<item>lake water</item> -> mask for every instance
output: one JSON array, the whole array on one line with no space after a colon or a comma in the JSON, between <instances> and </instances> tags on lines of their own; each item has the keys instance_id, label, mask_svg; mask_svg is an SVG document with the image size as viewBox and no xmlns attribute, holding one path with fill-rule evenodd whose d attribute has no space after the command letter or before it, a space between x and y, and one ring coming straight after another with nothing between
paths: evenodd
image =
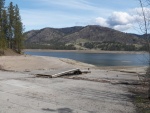
<instances>
[{"instance_id":1,"label":"lake water","mask_svg":"<svg viewBox=\"0 0 150 113\"><path fill-rule=\"evenodd\" d=\"M144 53L146 54L128 54L112 53L84 53L68 52L33 52L25 51L25 54L40 56L48 56L62 58L67 58L79 61L86 63L92 64L98 66L144 66L148 65L148 63L146 59L148 58L148 54Z\"/></svg>"}]
</instances>

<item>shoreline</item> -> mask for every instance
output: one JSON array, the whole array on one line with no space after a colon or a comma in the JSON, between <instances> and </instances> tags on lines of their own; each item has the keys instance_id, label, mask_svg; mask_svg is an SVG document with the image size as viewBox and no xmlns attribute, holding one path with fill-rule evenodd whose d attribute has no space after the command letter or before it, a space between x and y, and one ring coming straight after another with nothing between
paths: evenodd
<instances>
[{"instance_id":1,"label":"shoreline","mask_svg":"<svg viewBox=\"0 0 150 113\"><path fill-rule=\"evenodd\" d=\"M30 52L67 52L82 53L105 53L120 54L147 54L145 53L149 54L147 52L143 51L110 51L96 50L59 50L45 49L24 49L23 52L25 51Z\"/></svg>"},{"instance_id":2,"label":"shoreline","mask_svg":"<svg viewBox=\"0 0 150 113\"><path fill-rule=\"evenodd\" d=\"M72 68L88 69L88 68L96 70L100 70L115 71L123 71L129 73L127 72L140 73L145 73L147 66L96 66L91 64L85 63L70 59L64 58L49 57L45 56L39 56L25 55L21 55L19 56L4 56L0 57L0 70L13 71L25 72L27 71L42 70L40 71L55 69Z\"/></svg>"},{"instance_id":3,"label":"shoreline","mask_svg":"<svg viewBox=\"0 0 150 113\"><path fill-rule=\"evenodd\" d=\"M70 68L95 68L96 66L89 64L73 60L69 59L61 58L52 57L42 56L23 55L19 55L21 56L1 56L0 59L0 70L12 71L25 72L27 71L42 70L40 71L45 70L57 69Z\"/></svg>"}]
</instances>

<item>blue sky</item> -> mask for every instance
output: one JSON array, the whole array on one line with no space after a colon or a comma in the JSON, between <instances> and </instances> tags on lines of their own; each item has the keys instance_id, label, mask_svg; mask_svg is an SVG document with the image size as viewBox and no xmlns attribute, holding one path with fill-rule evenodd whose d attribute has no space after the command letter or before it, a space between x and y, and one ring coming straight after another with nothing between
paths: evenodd
<instances>
[{"instance_id":1,"label":"blue sky","mask_svg":"<svg viewBox=\"0 0 150 113\"><path fill-rule=\"evenodd\" d=\"M139 18L136 13L135 9L139 9L139 5L138 0L10 0L6 0L6 6L11 1L15 4L18 4L19 6L23 24L25 25L25 31L26 31L34 29L40 29L46 27L51 27L58 28L76 26L97 25L108 27L125 32L137 32L135 29L134 25L135 21Z\"/></svg>"}]
</instances>

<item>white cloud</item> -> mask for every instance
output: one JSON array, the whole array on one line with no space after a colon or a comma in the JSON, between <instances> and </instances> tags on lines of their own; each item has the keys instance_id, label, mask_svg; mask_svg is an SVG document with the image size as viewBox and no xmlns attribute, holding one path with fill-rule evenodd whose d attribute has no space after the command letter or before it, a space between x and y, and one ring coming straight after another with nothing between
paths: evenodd
<instances>
[{"instance_id":1,"label":"white cloud","mask_svg":"<svg viewBox=\"0 0 150 113\"><path fill-rule=\"evenodd\" d=\"M143 21L143 12L142 12L142 8L134 8L134 9L130 10L130 13L135 15L137 18L138 21ZM143 8L144 13L147 20L149 21L150 20L150 8L147 8L145 7ZM136 15L135 14L136 14Z\"/></svg>"},{"instance_id":2,"label":"white cloud","mask_svg":"<svg viewBox=\"0 0 150 113\"><path fill-rule=\"evenodd\" d=\"M132 16L125 12L113 12L111 16L107 19L107 23L108 22L110 26L120 25L124 25L128 24L134 20L134 18Z\"/></svg>"},{"instance_id":3,"label":"white cloud","mask_svg":"<svg viewBox=\"0 0 150 113\"><path fill-rule=\"evenodd\" d=\"M105 18L100 17L96 18L94 24L99 25L106 27L109 27L117 30L124 31L129 29L134 25L132 25L136 19L137 17L133 15L133 16L125 12L113 12L109 17L105 19Z\"/></svg>"},{"instance_id":4,"label":"white cloud","mask_svg":"<svg viewBox=\"0 0 150 113\"><path fill-rule=\"evenodd\" d=\"M138 8L140 7L132 9L131 8L130 13L137 13L139 15L143 14L142 13L142 8ZM143 7L143 11L146 13L144 14L148 14L150 12L150 8Z\"/></svg>"},{"instance_id":5,"label":"white cloud","mask_svg":"<svg viewBox=\"0 0 150 113\"><path fill-rule=\"evenodd\" d=\"M95 19L96 24L107 27L109 27L109 24L108 24L106 19L101 17L99 17Z\"/></svg>"},{"instance_id":6,"label":"white cloud","mask_svg":"<svg viewBox=\"0 0 150 113\"><path fill-rule=\"evenodd\" d=\"M141 14L141 8L136 8L134 9L133 9L128 12L114 12L109 16L106 18L98 17L95 19L94 20L93 24L100 25L105 27L109 27L117 30L124 31L128 30L132 28L134 27L132 26L136 26L134 25L139 23L140 21L140 24L142 20L143 22L143 18ZM150 13L147 12L150 12L150 9L148 8L144 8L144 11L147 13L145 13L148 20L150 17Z\"/></svg>"},{"instance_id":7,"label":"white cloud","mask_svg":"<svg viewBox=\"0 0 150 113\"><path fill-rule=\"evenodd\" d=\"M116 30L122 31L125 31L133 27L133 25L131 24L127 24L123 25L116 25L112 27Z\"/></svg>"}]
</instances>

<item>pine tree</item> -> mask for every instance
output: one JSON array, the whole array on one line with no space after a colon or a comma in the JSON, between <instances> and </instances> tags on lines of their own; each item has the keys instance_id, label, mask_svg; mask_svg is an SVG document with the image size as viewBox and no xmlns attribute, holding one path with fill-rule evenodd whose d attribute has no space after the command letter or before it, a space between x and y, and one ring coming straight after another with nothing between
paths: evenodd
<instances>
[{"instance_id":1,"label":"pine tree","mask_svg":"<svg viewBox=\"0 0 150 113\"><path fill-rule=\"evenodd\" d=\"M4 34L5 39L7 40L8 38L8 18L6 9L4 9L2 15L3 19L2 17L2 26Z\"/></svg>"},{"instance_id":2,"label":"pine tree","mask_svg":"<svg viewBox=\"0 0 150 113\"><path fill-rule=\"evenodd\" d=\"M16 5L15 8L14 25L14 36L15 48L18 53L21 53L21 51L23 47L23 24L22 24L20 15L18 5Z\"/></svg>"},{"instance_id":3,"label":"pine tree","mask_svg":"<svg viewBox=\"0 0 150 113\"><path fill-rule=\"evenodd\" d=\"M2 49L4 53L5 43L5 38L4 33L5 35L4 31L4 27L3 24L4 26L3 21L3 12L4 8L5 0L0 0L0 49Z\"/></svg>"},{"instance_id":4,"label":"pine tree","mask_svg":"<svg viewBox=\"0 0 150 113\"><path fill-rule=\"evenodd\" d=\"M7 48L7 44L5 36L3 29L0 33L1 34L0 43L0 47L2 51L2 54L4 54L4 50Z\"/></svg>"},{"instance_id":5,"label":"pine tree","mask_svg":"<svg viewBox=\"0 0 150 113\"><path fill-rule=\"evenodd\" d=\"M19 53L21 53L21 51L23 47L23 25L21 21L21 17L19 11L18 5L14 6L12 1L11 3L10 1L10 3L7 9L6 10L4 6L5 4L5 0L0 0L0 52L2 52L4 53L4 51L7 47L8 48L12 49L18 52Z\"/></svg>"},{"instance_id":6,"label":"pine tree","mask_svg":"<svg viewBox=\"0 0 150 113\"><path fill-rule=\"evenodd\" d=\"M0 18L2 18L2 12L4 7L5 1L6 0L0 0Z\"/></svg>"},{"instance_id":7,"label":"pine tree","mask_svg":"<svg viewBox=\"0 0 150 113\"><path fill-rule=\"evenodd\" d=\"M2 46L3 52L5 48L6 50L7 46L7 42L8 28L7 17L7 13L5 9L2 11Z\"/></svg>"},{"instance_id":8,"label":"pine tree","mask_svg":"<svg viewBox=\"0 0 150 113\"><path fill-rule=\"evenodd\" d=\"M13 43L14 31L14 13L15 15L14 8L16 7L13 6L13 2L11 2L8 7L8 19L9 23L8 27L9 31L9 35L8 40L9 44L9 48L14 49L13 47Z\"/></svg>"}]
</instances>

